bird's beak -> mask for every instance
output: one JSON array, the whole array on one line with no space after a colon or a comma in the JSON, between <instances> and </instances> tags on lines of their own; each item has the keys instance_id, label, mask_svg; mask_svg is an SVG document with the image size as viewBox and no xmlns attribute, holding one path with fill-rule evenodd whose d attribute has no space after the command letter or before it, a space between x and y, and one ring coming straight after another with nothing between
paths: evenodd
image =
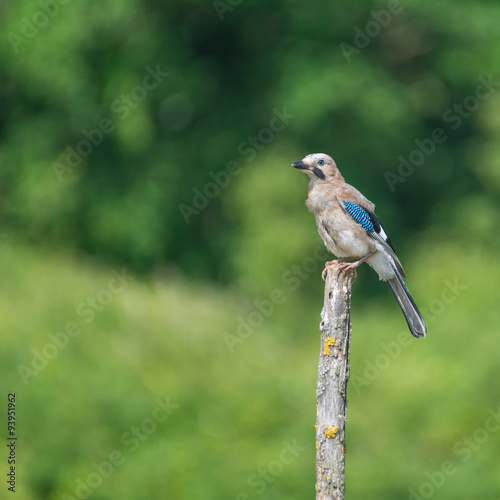
<instances>
[{"instance_id":1,"label":"bird's beak","mask_svg":"<svg viewBox=\"0 0 500 500\"><path fill-rule=\"evenodd\" d=\"M291 164L294 168L306 170L310 170L310 166L306 164L301 160L302 161L298 161Z\"/></svg>"}]
</instances>

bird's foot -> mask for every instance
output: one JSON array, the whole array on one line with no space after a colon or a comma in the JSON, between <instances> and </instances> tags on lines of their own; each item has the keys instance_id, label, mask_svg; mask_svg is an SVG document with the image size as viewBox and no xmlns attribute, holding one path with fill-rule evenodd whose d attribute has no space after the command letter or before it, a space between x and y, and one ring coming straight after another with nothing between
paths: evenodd
<instances>
[{"instance_id":1,"label":"bird's foot","mask_svg":"<svg viewBox=\"0 0 500 500\"><path fill-rule=\"evenodd\" d=\"M354 278L355 281L357 278L357 273L356 268L360 265L360 261L355 261L357 262L349 262L341 263L338 267L337 277L343 272L347 271L348 270L353 270Z\"/></svg>"},{"instance_id":2,"label":"bird's foot","mask_svg":"<svg viewBox=\"0 0 500 500\"><path fill-rule=\"evenodd\" d=\"M347 257L328 262L325 263L325 268L321 274L324 281L328 267L334 264L339 264L338 269L337 278L341 273L350 269L354 271L354 280L357 276L356 268L376 253L376 251L372 251L361 258L355 262L348 262L359 257Z\"/></svg>"},{"instance_id":3,"label":"bird's foot","mask_svg":"<svg viewBox=\"0 0 500 500\"><path fill-rule=\"evenodd\" d=\"M326 274L329 266L332 265L333 262L335 262L335 261L325 262L325 267L323 271L322 272L322 278L325 282L326 278Z\"/></svg>"},{"instance_id":4,"label":"bird's foot","mask_svg":"<svg viewBox=\"0 0 500 500\"><path fill-rule=\"evenodd\" d=\"M322 273L322 277L324 281L326 279L326 275L328 268L329 267L335 264L344 263L357 258L358 257L347 257L339 259L338 259L326 262L325 267Z\"/></svg>"}]
</instances>

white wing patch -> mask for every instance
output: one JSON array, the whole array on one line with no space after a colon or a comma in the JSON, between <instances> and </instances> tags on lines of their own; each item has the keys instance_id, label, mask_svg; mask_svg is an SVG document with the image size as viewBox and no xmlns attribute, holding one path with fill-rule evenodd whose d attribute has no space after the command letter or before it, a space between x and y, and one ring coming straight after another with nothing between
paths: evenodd
<instances>
[{"instance_id":1,"label":"white wing patch","mask_svg":"<svg viewBox=\"0 0 500 500\"><path fill-rule=\"evenodd\" d=\"M382 225L380 223L380 234L384 239L386 241L390 240L389 239Z\"/></svg>"}]
</instances>

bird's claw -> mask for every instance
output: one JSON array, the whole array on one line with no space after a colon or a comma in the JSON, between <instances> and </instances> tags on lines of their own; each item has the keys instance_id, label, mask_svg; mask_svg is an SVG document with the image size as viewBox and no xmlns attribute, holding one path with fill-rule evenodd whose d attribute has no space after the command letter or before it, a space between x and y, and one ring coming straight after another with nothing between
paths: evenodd
<instances>
[{"instance_id":1,"label":"bird's claw","mask_svg":"<svg viewBox=\"0 0 500 500\"><path fill-rule=\"evenodd\" d=\"M322 278L325 282L326 278L326 276L329 265L330 266L336 263L338 261L332 260L334 261L329 261L325 263L325 267L323 271L322 272Z\"/></svg>"},{"instance_id":2,"label":"bird's claw","mask_svg":"<svg viewBox=\"0 0 500 500\"><path fill-rule=\"evenodd\" d=\"M357 273L356 269L360 262L347 262L339 260L330 261L325 263L325 267L322 273L322 277L325 282L326 278L326 275L329 267L335 264L338 264L337 277L339 277L341 273L346 271L350 269L354 271L354 279L358 278L357 277Z\"/></svg>"},{"instance_id":3,"label":"bird's claw","mask_svg":"<svg viewBox=\"0 0 500 500\"><path fill-rule=\"evenodd\" d=\"M353 270L354 272L354 279L358 278L357 277L357 273L356 268L358 267L358 263L357 262L351 263L353 262L344 262L339 264L338 268L337 277L343 272L345 272L348 270Z\"/></svg>"}]
</instances>

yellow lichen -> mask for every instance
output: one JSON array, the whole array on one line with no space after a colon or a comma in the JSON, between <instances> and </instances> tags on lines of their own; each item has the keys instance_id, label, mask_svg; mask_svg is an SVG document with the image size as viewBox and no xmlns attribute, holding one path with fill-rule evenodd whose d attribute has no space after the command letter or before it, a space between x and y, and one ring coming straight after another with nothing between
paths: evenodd
<instances>
[{"instance_id":1,"label":"yellow lichen","mask_svg":"<svg viewBox=\"0 0 500 500\"><path fill-rule=\"evenodd\" d=\"M337 425L332 428L331 429L329 425L327 425L327 429L324 431L327 438L329 438L333 439L338 431L339 430L339 426L337 426Z\"/></svg>"},{"instance_id":2,"label":"yellow lichen","mask_svg":"<svg viewBox=\"0 0 500 500\"><path fill-rule=\"evenodd\" d=\"M318 430L318 426L316 425L315 424L315 429Z\"/></svg>"},{"instance_id":3,"label":"yellow lichen","mask_svg":"<svg viewBox=\"0 0 500 500\"><path fill-rule=\"evenodd\" d=\"M327 337L325 340L325 342L323 348L323 354L327 356L331 355L330 354L330 347L335 345L335 339L331 337Z\"/></svg>"}]
</instances>

